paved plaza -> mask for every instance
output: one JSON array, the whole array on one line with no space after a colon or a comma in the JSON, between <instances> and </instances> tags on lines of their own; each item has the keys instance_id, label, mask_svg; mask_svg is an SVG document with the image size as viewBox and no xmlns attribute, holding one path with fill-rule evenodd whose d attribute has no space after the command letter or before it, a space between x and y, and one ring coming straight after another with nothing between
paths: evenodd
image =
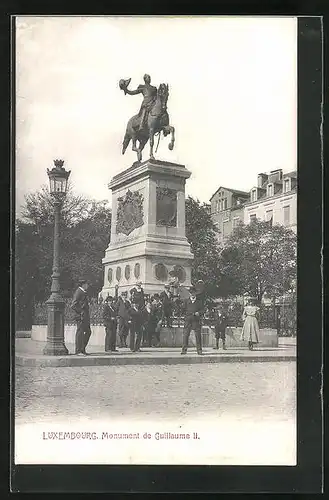
<instances>
[{"instance_id":1,"label":"paved plaza","mask_svg":"<svg viewBox=\"0 0 329 500\"><path fill-rule=\"evenodd\" d=\"M77 425L104 429L127 422L130 429L142 422L149 422L148 428L158 425L168 429L172 424L183 426L192 423L201 432L203 447L201 451L191 451L191 457L171 458L173 452L149 450L149 461L144 457L140 460L136 457L135 463L183 463L208 463L231 464L293 464L295 449L296 374L294 362L238 363L177 365L169 366L162 365L104 366L46 368L17 366L15 392L16 439L18 444L18 456L22 457L34 450L37 429L50 430L61 428L77 429ZM52 451L49 462L60 463L66 460L70 463L116 463L123 451L118 442L111 444L113 454L104 455L105 448L98 443L97 453L86 452L86 444L77 452L71 443L59 460ZM39 451L44 456L50 453L50 444L44 441ZM130 463L124 456L119 463ZM22 458L24 464L30 460ZM176 452L184 449L175 447ZM61 441L56 445L64 447Z\"/></svg>"},{"instance_id":2,"label":"paved plaza","mask_svg":"<svg viewBox=\"0 0 329 500\"><path fill-rule=\"evenodd\" d=\"M282 417L287 420L295 414L295 362L271 363L231 363L208 365L183 365L166 367L162 365L148 366L113 366L45 368L36 368L16 367L16 417L18 422L52 420L66 416L94 418L96 412L99 417L127 415L127 411L131 416L171 418L185 416L215 415L219 417L228 412L234 412L242 417L261 418Z\"/></svg>"},{"instance_id":3,"label":"paved plaza","mask_svg":"<svg viewBox=\"0 0 329 500\"><path fill-rule=\"evenodd\" d=\"M42 353L46 343L21 337L16 339L16 365L30 367L68 367L128 365L168 365L236 362L269 362L296 361L296 346L295 341L281 339L278 347L264 347L260 345L252 351L245 347L241 347L215 350L210 347L203 348L203 356L198 356L195 347L190 347L186 355L181 357L181 348L160 347L156 348L142 347L142 352L137 353L131 352L129 348L121 348L118 353L105 353L103 348L99 346L88 346L89 356L74 356L74 345L66 343L70 356L46 356Z\"/></svg>"}]
</instances>

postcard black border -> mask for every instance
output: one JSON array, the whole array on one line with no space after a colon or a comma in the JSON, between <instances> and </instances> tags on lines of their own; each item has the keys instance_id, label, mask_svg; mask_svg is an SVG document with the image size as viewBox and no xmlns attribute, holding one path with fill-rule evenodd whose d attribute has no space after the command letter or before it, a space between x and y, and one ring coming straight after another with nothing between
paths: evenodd
<instances>
[{"instance_id":1,"label":"postcard black border","mask_svg":"<svg viewBox=\"0 0 329 500\"><path fill-rule=\"evenodd\" d=\"M156 466L16 466L12 464L11 486L12 492L38 492L42 493L85 492L150 492L265 493L314 493L322 491L322 423L320 391L321 387L322 348L321 259L322 231L322 180L320 127L321 123L322 74L321 25L321 18L303 18L298 19L298 152L299 158L298 221L298 401L298 467ZM10 76L10 47L9 43L10 23L9 14L82 14L81 9L68 11L68 4L57 1L54 5L47 3L47 11L43 2L29 2L27 11L19 2L10 2L5 19L1 18L1 42L4 38L4 26L6 32L8 53L0 52L5 61L1 68L8 67L8 73L0 76ZM103 4L95 14L199 14L189 5L178 2L174 9L166 4L156 12L145 9L139 3L138 10L111 9L110 13ZM203 2L203 14L260 14L258 6L232 2L225 8L217 9L215 2ZM297 15L295 2L268 2L272 6L267 9L262 6L262 15ZM10 177L1 183L2 191L14 193L15 181L14 172L10 171ZM1 83L4 88L5 104L10 117L10 81L2 78ZM5 128L8 132L8 143L4 143L6 156L10 157L10 130L5 122ZM8 214L8 208L3 205L7 196L1 196L1 215ZM6 380L6 361L1 353L1 370L5 373L2 381ZM13 357L14 338L8 335L9 350ZM318 4L313 6L314 15L321 15ZM8 235L14 228L8 226Z\"/></svg>"}]
</instances>

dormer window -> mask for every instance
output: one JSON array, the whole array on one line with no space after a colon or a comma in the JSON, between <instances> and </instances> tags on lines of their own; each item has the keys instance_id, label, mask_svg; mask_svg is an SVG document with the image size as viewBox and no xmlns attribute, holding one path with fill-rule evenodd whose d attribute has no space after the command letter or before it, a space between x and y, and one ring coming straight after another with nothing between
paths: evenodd
<instances>
[{"instance_id":1,"label":"dormer window","mask_svg":"<svg viewBox=\"0 0 329 500\"><path fill-rule=\"evenodd\" d=\"M251 192L251 202L257 201L257 189L252 189Z\"/></svg>"},{"instance_id":2,"label":"dormer window","mask_svg":"<svg viewBox=\"0 0 329 500\"><path fill-rule=\"evenodd\" d=\"M274 191L274 187L272 183L271 183L267 185L267 196L273 196Z\"/></svg>"},{"instance_id":3,"label":"dormer window","mask_svg":"<svg viewBox=\"0 0 329 500\"><path fill-rule=\"evenodd\" d=\"M286 193L290 191L291 189L291 180L290 178L286 178L285 180L284 178L284 193Z\"/></svg>"}]
</instances>

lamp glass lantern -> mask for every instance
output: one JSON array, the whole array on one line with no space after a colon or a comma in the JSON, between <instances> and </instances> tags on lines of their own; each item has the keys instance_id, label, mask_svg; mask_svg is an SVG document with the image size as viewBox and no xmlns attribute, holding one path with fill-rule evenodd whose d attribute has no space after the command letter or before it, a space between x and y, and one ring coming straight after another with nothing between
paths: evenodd
<instances>
[{"instance_id":1,"label":"lamp glass lantern","mask_svg":"<svg viewBox=\"0 0 329 500\"><path fill-rule=\"evenodd\" d=\"M59 198L64 198L67 192L68 179L70 175L70 171L66 171L63 166L64 162L63 160L54 160L55 167L50 170L48 169L47 171L49 179L50 189L50 193L55 196Z\"/></svg>"}]
</instances>

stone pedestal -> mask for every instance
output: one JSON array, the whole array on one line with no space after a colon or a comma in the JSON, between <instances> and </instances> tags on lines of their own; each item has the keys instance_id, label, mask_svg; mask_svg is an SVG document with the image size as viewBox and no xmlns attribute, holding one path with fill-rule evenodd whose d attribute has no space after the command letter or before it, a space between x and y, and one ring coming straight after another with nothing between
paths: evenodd
<instances>
[{"instance_id":1,"label":"stone pedestal","mask_svg":"<svg viewBox=\"0 0 329 500\"><path fill-rule=\"evenodd\" d=\"M119 293L124 290L128 291L135 285L137 281L141 281L145 292L151 294L162 291L164 286L169 281L169 272L175 268L179 275L180 281L183 286L191 286L191 263L193 256L185 234L185 183L191 174L183 165L156 160L149 160L129 168L114 177L108 186L112 191L112 215L111 240L103 259L104 269L104 285L101 293L105 299L108 294L115 295L115 285L119 284Z\"/></svg>"}]
</instances>

